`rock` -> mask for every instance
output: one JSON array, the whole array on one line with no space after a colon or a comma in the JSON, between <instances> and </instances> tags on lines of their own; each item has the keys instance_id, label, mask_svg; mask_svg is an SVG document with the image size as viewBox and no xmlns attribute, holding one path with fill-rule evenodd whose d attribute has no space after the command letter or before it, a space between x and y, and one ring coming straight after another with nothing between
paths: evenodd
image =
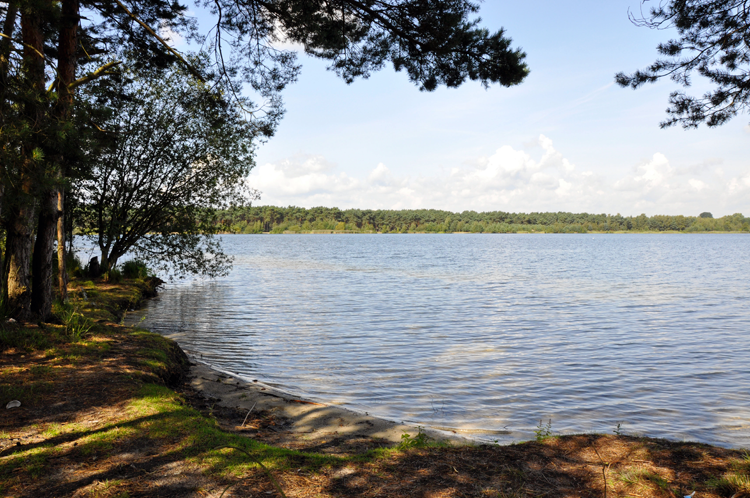
<instances>
[{"instance_id":1,"label":"rock","mask_svg":"<svg viewBox=\"0 0 750 498\"><path fill-rule=\"evenodd\" d=\"M12 400L6 405L6 409L9 409L19 407L21 406L21 402L17 400Z\"/></svg>"}]
</instances>

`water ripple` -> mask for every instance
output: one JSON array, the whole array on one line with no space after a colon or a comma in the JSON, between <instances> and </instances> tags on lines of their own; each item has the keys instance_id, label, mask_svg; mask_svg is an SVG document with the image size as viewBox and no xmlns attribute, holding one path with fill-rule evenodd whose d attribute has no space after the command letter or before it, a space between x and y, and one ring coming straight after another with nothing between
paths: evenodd
<instances>
[{"instance_id":1,"label":"water ripple","mask_svg":"<svg viewBox=\"0 0 750 498\"><path fill-rule=\"evenodd\" d=\"M744 447L750 446L750 306L750 237L739 235L663 235L587 236L583 235L245 236L225 236L226 249L236 256L234 271L227 278L171 286L148 305L144 326L176 338L187 349L198 351L221 368L272 383L315 399L339 403L392 419L440 427L451 427L492 440L506 441L531 438L540 419L552 419L552 429L559 432L612 431L619 421L626 432Z\"/></svg>"}]
</instances>

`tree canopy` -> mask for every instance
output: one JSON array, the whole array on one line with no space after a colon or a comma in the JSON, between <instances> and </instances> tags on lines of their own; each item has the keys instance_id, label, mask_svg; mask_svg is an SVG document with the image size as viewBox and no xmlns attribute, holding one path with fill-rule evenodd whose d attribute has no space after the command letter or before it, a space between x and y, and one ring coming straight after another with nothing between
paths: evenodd
<instances>
[{"instance_id":1,"label":"tree canopy","mask_svg":"<svg viewBox=\"0 0 750 498\"><path fill-rule=\"evenodd\" d=\"M294 51L281 48L283 40L302 44L306 53L331 61L330 68L348 82L367 76L390 62L396 70L403 70L420 89L431 91L440 85L455 87L468 80L507 86L519 84L528 72L522 50L514 48L502 29L493 33L480 26L477 3L466 0L203 0L197 3L214 13L213 28L206 41L198 32L196 23L186 15L187 7L176 0L61 0L57 2L11 0L0 7L3 19L0 46L0 183L0 228L4 229L6 245L2 279L4 303L17 318L46 317L51 311L54 243L57 239L58 285L60 298L65 298L65 194L71 183L82 177L80 142L88 131L104 129L95 109L80 116L75 110L81 94L99 80L110 80L114 88L125 63L132 72L164 71L177 61L199 81L212 81L213 88L242 106L255 138L271 136L284 111L280 92L297 77L300 68ZM202 43L213 56L213 67L200 70L158 34L167 29ZM240 97L248 83L260 100L254 103ZM205 71L212 71L220 77L210 79ZM134 54L125 62L123 53Z\"/></svg>"},{"instance_id":2,"label":"tree canopy","mask_svg":"<svg viewBox=\"0 0 750 498\"><path fill-rule=\"evenodd\" d=\"M238 54L244 57L243 72L257 89L269 89L292 80L298 70L293 52L277 49L274 43L284 40L302 44L308 54L331 61L330 67L348 83L359 77L366 77L390 61L396 70L405 70L411 80L425 90L434 90L439 84L455 88L467 79L477 80L486 85L493 83L509 86L520 83L528 73L522 50L510 48L511 41L501 29L493 33L479 26L480 18L470 18L479 10L476 3L465 0L217 0L205 3L217 17L214 47L221 57L222 45L227 44ZM229 42L225 42L224 33L230 34ZM272 71L268 63L275 64Z\"/></svg>"},{"instance_id":3,"label":"tree canopy","mask_svg":"<svg viewBox=\"0 0 750 498\"><path fill-rule=\"evenodd\" d=\"M317 207L307 209L299 207L245 206L218 212L215 221L233 233L291 233L325 231L404 233L448 233L452 232L497 233L532 232L574 233L622 231L651 232L673 231L682 232L727 231L750 232L750 219L739 213L715 219L708 213L702 213L698 216L668 215L640 216L628 216L587 213L550 212L515 213L499 211L480 212L472 211L454 212L430 209L408 210L378 210Z\"/></svg>"},{"instance_id":4,"label":"tree canopy","mask_svg":"<svg viewBox=\"0 0 750 498\"><path fill-rule=\"evenodd\" d=\"M658 5L652 8L647 16L630 17L636 24L653 29L675 28L679 37L658 45L657 50L662 57L649 66L632 74L618 73L615 80L622 86L636 89L646 83L652 83L664 78L669 78L685 87L690 87L694 73L709 80L713 88L701 97L692 96L680 91L671 92L667 112L668 118L660 124L663 128L678 124L686 128L695 128L704 123L710 127L721 125L742 112L746 112L750 107L750 0L662 0Z\"/></svg>"},{"instance_id":5,"label":"tree canopy","mask_svg":"<svg viewBox=\"0 0 750 498\"><path fill-rule=\"evenodd\" d=\"M254 128L243 117L236 104L210 86L211 81L202 82L192 79L185 69L178 66L162 71L128 71L121 86L116 93L107 92L109 113L101 122L103 130L87 143L85 162L88 166L86 175L74 182L73 193L81 203L76 217L79 230L93 237L101 251L101 269L106 271L114 267L125 253L147 260L152 268L178 274L190 273L216 276L226 272L229 261L211 235L217 228L210 215L211 209L244 203L248 190L244 182L253 165ZM98 100L94 93L89 100ZM196 62L193 67L203 67Z\"/></svg>"}]
</instances>

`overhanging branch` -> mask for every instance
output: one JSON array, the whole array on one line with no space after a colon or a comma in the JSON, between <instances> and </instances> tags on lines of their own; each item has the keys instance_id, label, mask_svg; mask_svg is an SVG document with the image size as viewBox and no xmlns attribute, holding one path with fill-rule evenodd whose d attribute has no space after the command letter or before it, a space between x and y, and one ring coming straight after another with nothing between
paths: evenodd
<instances>
[{"instance_id":1,"label":"overhanging branch","mask_svg":"<svg viewBox=\"0 0 750 498\"><path fill-rule=\"evenodd\" d=\"M115 74L107 71L111 68L122 63L122 61L114 61L106 64L102 66L96 70L81 78L70 83L67 87L71 90L81 85L105 75Z\"/></svg>"},{"instance_id":2,"label":"overhanging branch","mask_svg":"<svg viewBox=\"0 0 750 498\"><path fill-rule=\"evenodd\" d=\"M124 5L119 0L115 0L115 3L123 9L127 14L130 17L145 29L150 34L156 38L161 44L183 63L194 76L202 82L206 82L205 81L201 74L174 49L161 37L151 28L136 16Z\"/></svg>"}]
</instances>

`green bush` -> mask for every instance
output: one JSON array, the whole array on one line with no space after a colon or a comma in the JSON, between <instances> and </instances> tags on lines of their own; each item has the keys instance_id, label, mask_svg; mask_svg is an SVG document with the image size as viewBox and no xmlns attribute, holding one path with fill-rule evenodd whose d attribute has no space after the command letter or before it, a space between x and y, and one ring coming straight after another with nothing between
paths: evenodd
<instances>
[{"instance_id":1,"label":"green bush","mask_svg":"<svg viewBox=\"0 0 750 498\"><path fill-rule=\"evenodd\" d=\"M106 272L103 276L103 281L110 283L119 283L122 279L123 276L121 271L116 268L114 268Z\"/></svg>"},{"instance_id":2,"label":"green bush","mask_svg":"<svg viewBox=\"0 0 750 498\"><path fill-rule=\"evenodd\" d=\"M126 279L147 278L150 272L148 268L144 262L140 260L130 260L123 263L122 268L122 274Z\"/></svg>"},{"instance_id":3,"label":"green bush","mask_svg":"<svg viewBox=\"0 0 750 498\"><path fill-rule=\"evenodd\" d=\"M66 267L68 274L76 278L80 278L84 276L83 269L83 265L80 259L77 254L73 253L66 253Z\"/></svg>"}]
</instances>

